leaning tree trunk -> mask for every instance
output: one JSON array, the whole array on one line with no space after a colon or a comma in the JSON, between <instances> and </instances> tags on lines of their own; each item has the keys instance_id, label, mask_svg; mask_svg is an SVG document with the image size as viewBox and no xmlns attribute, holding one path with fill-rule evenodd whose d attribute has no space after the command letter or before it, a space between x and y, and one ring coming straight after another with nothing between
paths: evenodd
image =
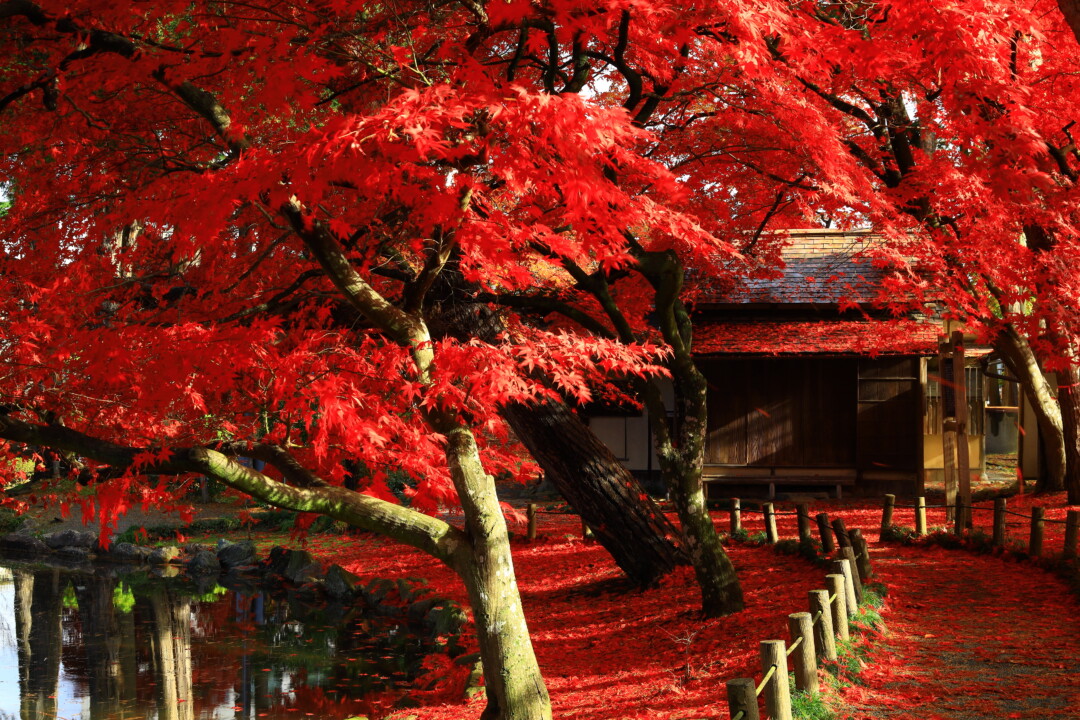
<instances>
[{"instance_id":1,"label":"leaning tree trunk","mask_svg":"<svg viewBox=\"0 0 1080 720\"><path fill-rule=\"evenodd\" d=\"M1080 504L1080 367L1071 363L1060 373L1058 400L1063 423L1064 445L1066 456L1066 469L1064 482L1069 504Z\"/></svg>"},{"instance_id":2,"label":"leaning tree trunk","mask_svg":"<svg viewBox=\"0 0 1080 720\"><path fill-rule=\"evenodd\" d=\"M607 550L630 579L640 586L652 585L679 564L690 562L687 554L674 543L681 533L667 520L631 473L621 464L611 451L565 403L548 400L531 406L512 404L504 407L501 414L562 496L592 530L597 541Z\"/></svg>"},{"instance_id":3,"label":"leaning tree trunk","mask_svg":"<svg viewBox=\"0 0 1080 720\"><path fill-rule=\"evenodd\" d=\"M593 531L595 537L629 578L640 587L652 585L679 564L688 562L687 554L678 546L682 534L661 512L638 481L584 422L564 403L549 400L531 405L513 403L503 407L500 413L561 495ZM447 301L440 314L440 329L462 340L476 338L492 343L506 327L499 314L486 305Z\"/></svg>"},{"instance_id":4,"label":"leaning tree trunk","mask_svg":"<svg viewBox=\"0 0 1080 720\"><path fill-rule=\"evenodd\" d=\"M1026 339L1011 324L1005 326L994 339L995 350L1003 357L1020 383L1036 415L1041 442L1045 451L1046 467L1038 479L1037 488L1041 491L1059 491L1064 489L1067 464L1065 436L1061 409L1032 349Z\"/></svg>"}]
</instances>

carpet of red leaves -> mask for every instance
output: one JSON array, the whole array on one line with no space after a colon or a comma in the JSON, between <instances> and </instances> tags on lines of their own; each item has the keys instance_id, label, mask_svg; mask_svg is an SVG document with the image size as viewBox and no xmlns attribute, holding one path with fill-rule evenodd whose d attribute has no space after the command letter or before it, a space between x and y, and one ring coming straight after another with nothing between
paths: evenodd
<instances>
[{"instance_id":1,"label":"carpet of red leaves","mask_svg":"<svg viewBox=\"0 0 1080 720\"><path fill-rule=\"evenodd\" d=\"M769 548L733 544L728 547L747 596L747 610L733 617L703 622L697 614L698 593L690 570L678 571L657 588L640 592L623 586L621 574L599 544L581 541L577 516L543 512L540 517L541 538L534 543L515 540L514 556L525 608L539 661L550 690L556 717L586 720L727 718L724 683L734 677L761 676L756 655L760 639L786 638L786 614L806 609L807 591L824 587L823 571L801 558L781 555ZM1055 577L1029 564L959 551L889 545L874 548L875 563L890 592L886 620L892 632L861 676L866 683L845 691L856 710L853 718L881 718L1080 717L1075 659L1080 657L1077 603ZM419 552L364 536L323 555L363 577L424 577L439 594L465 603L463 588L449 569ZM1053 670L1068 677L1052 680L1050 697L1031 715L1026 706L1004 704L993 714L978 714L981 697L1013 698L1046 681L1042 672L989 671L979 663L1002 658L1010 665ZM828 512L875 542L881 514L880 500L815 501L810 512ZM479 715L482 701L464 702L454 695L408 712L423 720L458 720ZM1033 504L1045 506L1047 519L1063 520L1068 507L1058 495L1011 497L1008 508L1028 515ZM780 536L797 536L793 504L777 503ZM1028 520L1010 515L1008 533L1018 547L1027 541ZM762 515L744 500L743 525L751 533L763 529ZM1047 523L1047 553L1060 552L1064 525ZM898 506L894 523L913 527L914 510ZM960 648L958 634L989 641L984 647ZM991 512L975 511L976 526L990 530ZM929 510L929 525L945 525L943 509ZM727 512L716 512L717 528L727 529ZM311 549L319 551L318 539L312 538Z\"/></svg>"},{"instance_id":2,"label":"carpet of red leaves","mask_svg":"<svg viewBox=\"0 0 1080 720\"><path fill-rule=\"evenodd\" d=\"M787 613L806 610L808 590L824 588L824 571L799 558L777 554L770 549L736 544L728 547L746 593L747 609L733 618L700 620L698 591L689 569L677 571L658 588L642 591L625 587L616 566L599 544L581 541L577 516L544 513L540 517L541 538L533 544L515 540L514 557L527 618L540 664L551 694L556 717L589 720L648 718L678 719L726 716L725 683L730 678L760 675L757 656L759 640L787 637ZM424 577L441 594L465 602L463 590L455 576L441 564L420 553L367 538L349 549L335 548L335 561L363 577ZM449 701L408 711L423 720L456 720L480 715L481 702Z\"/></svg>"},{"instance_id":3,"label":"carpet of red leaves","mask_svg":"<svg viewBox=\"0 0 1080 720\"><path fill-rule=\"evenodd\" d=\"M887 617L888 636L873 646L856 684L842 692L851 720L974 720L982 718L1041 718L1074 719L1080 716L1080 606L1059 579L1025 562L935 547L885 546L872 549L876 573L890 589Z\"/></svg>"}]
</instances>

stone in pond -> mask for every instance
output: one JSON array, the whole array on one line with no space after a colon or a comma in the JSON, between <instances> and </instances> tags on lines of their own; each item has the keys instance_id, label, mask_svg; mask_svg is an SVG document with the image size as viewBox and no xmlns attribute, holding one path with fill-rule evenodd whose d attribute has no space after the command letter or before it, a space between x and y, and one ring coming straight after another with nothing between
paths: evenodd
<instances>
[{"instance_id":1,"label":"stone in pond","mask_svg":"<svg viewBox=\"0 0 1080 720\"><path fill-rule=\"evenodd\" d=\"M96 533L88 531L62 530L45 535L43 539L46 545L50 548L56 550L66 547L72 547L85 548L88 550L94 546L98 537Z\"/></svg>"},{"instance_id":2,"label":"stone in pond","mask_svg":"<svg viewBox=\"0 0 1080 720\"><path fill-rule=\"evenodd\" d=\"M147 561L152 551L148 548L121 541L110 546L107 555L108 559L118 562L131 563L141 563Z\"/></svg>"},{"instance_id":3,"label":"stone in pond","mask_svg":"<svg viewBox=\"0 0 1080 720\"><path fill-rule=\"evenodd\" d=\"M301 550L293 550L275 546L271 551L268 561L268 569L272 572L281 576L292 583L301 584L317 578L320 573L320 567L309 552Z\"/></svg>"},{"instance_id":4,"label":"stone in pond","mask_svg":"<svg viewBox=\"0 0 1080 720\"><path fill-rule=\"evenodd\" d=\"M178 547L174 546L164 546L153 549L149 557L149 563L156 565L166 565L177 559L180 555L180 551Z\"/></svg>"},{"instance_id":5,"label":"stone in pond","mask_svg":"<svg viewBox=\"0 0 1080 720\"><path fill-rule=\"evenodd\" d=\"M192 574L199 575L217 575L221 570L221 564L218 557L213 551L206 549L200 549L195 552L187 563L187 571Z\"/></svg>"},{"instance_id":6,"label":"stone in pond","mask_svg":"<svg viewBox=\"0 0 1080 720\"><path fill-rule=\"evenodd\" d=\"M236 567L253 565L257 563L257 556L254 544L249 541L234 542L224 541L218 543L217 557L222 567L229 569Z\"/></svg>"},{"instance_id":7,"label":"stone in pond","mask_svg":"<svg viewBox=\"0 0 1080 720\"><path fill-rule=\"evenodd\" d=\"M328 595L334 599L348 601L353 599L359 591L358 586L360 578L335 564L327 572L324 581L324 587Z\"/></svg>"},{"instance_id":8,"label":"stone in pond","mask_svg":"<svg viewBox=\"0 0 1080 720\"><path fill-rule=\"evenodd\" d=\"M18 532L13 532L2 537L2 544L6 547L16 550L38 554L43 554L49 551L48 546L39 538L28 533Z\"/></svg>"}]
</instances>

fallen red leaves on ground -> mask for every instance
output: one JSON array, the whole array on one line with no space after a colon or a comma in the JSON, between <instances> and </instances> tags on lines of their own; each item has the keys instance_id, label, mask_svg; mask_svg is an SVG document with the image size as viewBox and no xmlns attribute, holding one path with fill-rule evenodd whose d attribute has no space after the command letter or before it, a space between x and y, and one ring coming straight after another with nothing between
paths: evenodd
<instances>
[{"instance_id":1,"label":"fallen red leaves on ground","mask_svg":"<svg viewBox=\"0 0 1080 720\"><path fill-rule=\"evenodd\" d=\"M728 545L747 596L747 610L733 617L703 622L697 613L698 593L690 569L678 570L657 588L641 591L626 587L618 570L600 545L581 540L578 516L542 512L538 542L514 541L514 558L533 640L552 697L556 717L586 720L727 718L724 682L737 677L760 676L757 654L759 640L787 637L786 614L806 609L807 591L824 587L824 571L803 559L744 544ZM888 640L872 651L858 683L843 691L855 718L1077 717L1059 709L1080 706L1076 662L1067 657L1080 657L1080 633L1076 627L1077 603L1059 580L1028 563L937 548L887 545L873 548L876 570L889 588ZM450 569L421 553L366 536L328 541L323 554L363 577L421 577L437 592L467 605L463 590ZM876 500L816 501L810 511L840 517L876 544L882 504ZM452 700L408 711L422 720L452 720L479 715L481 701ZM1009 509L1029 515L1032 504L1047 507L1046 518L1063 520L1068 507L1058 495L1023 495L1009 499ZM1036 716L1013 700L1045 682L1044 672L1020 672L1015 668L1041 668L1066 674L1035 702ZM797 537L793 503L777 503L780 537ZM758 502L744 501L743 526L750 534L764 529ZM1025 518L1009 516L1008 538L1019 546L1026 543L1029 524ZM1060 553L1064 525L1046 524L1046 553ZM999 715L972 714L986 698L997 699ZM914 526L914 510L897 507L894 524ZM975 511L975 524L990 532L991 512ZM945 526L944 509L929 509L930 526ZM727 530L728 512L714 512L717 528ZM312 536L309 547L319 553L323 540ZM1011 670L1001 671L1003 653ZM971 637L985 644L971 647ZM976 505L992 509L992 501Z\"/></svg>"}]
</instances>

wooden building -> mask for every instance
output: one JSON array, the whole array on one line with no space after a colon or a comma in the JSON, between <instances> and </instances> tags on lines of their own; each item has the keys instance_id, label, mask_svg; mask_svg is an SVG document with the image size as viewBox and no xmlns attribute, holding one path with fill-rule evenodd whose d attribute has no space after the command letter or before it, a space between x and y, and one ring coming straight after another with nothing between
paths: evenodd
<instances>
[{"instance_id":1,"label":"wooden building","mask_svg":"<svg viewBox=\"0 0 1080 720\"><path fill-rule=\"evenodd\" d=\"M786 266L778 277L751 281L731 294L703 297L696 306L694 347L699 366L709 380L709 422L704 474L712 495L747 494L754 489L772 495L778 490L856 491L861 494L885 492L915 493L942 471L941 395L936 366L939 340L945 335L941 321L924 314L897 319L876 301L885 271L872 262L867 251L875 240L866 232L823 231L794 232L783 255ZM640 477L657 477L647 416L592 417L591 425ZM976 478L983 471L983 381L975 362L967 371L971 471Z\"/></svg>"}]
</instances>

